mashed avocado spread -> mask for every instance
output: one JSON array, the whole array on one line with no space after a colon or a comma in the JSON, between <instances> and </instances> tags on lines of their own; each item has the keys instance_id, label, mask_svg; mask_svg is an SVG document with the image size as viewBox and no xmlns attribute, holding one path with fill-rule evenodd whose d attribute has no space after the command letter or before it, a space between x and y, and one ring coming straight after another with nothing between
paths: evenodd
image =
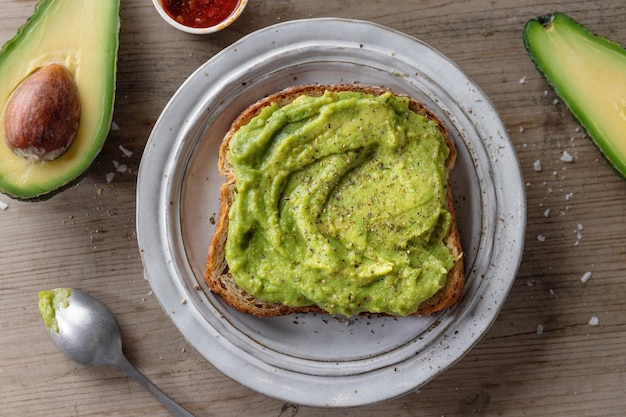
<instances>
[{"instance_id":1,"label":"mashed avocado spread","mask_svg":"<svg viewBox=\"0 0 626 417\"><path fill-rule=\"evenodd\" d=\"M39 309L45 324L48 329L51 329L58 333L59 332L58 323L56 317L56 310L60 308L67 308L69 304L69 298L71 294L71 289L67 288L59 288L48 291L43 291L39 293Z\"/></svg>"},{"instance_id":2,"label":"mashed avocado spread","mask_svg":"<svg viewBox=\"0 0 626 417\"><path fill-rule=\"evenodd\" d=\"M235 174L236 190L230 210L226 257L232 276L241 288L267 302L276 302L291 306L317 305L332 314L351 316L365 311L408 316L444 286L448 272L455 264L456 259L442 241L449 231L451 216L446 207L446 178L445 163L449 150L436 122L410 111L408 99L388 93L378 96L355 92L327 92L319 97L301 96L282 108L275 104L266 107L231 138L227 158Z\"/></svg>"}]
</instances>

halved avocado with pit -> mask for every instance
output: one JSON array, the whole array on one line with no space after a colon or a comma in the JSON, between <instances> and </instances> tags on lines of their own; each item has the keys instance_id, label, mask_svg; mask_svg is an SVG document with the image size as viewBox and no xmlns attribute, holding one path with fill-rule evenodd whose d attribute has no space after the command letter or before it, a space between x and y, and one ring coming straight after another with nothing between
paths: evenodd
<instances>
[{"instance_id":1,"label":"halved avocado with pit","mask_svg":"<svg viewBox=\"0 0 626 417\"><path fill-rule=\"evenodd\" d=\"M50 196L80 177L92 163L102 148L111 126L114 103L117 57L119 42L120 16L120 0L40 0L35 7L34 13L11 40L0 49L0 121L4 120L7 104L16 88L31 74L52 63L60 64L68 70L76 85L80 101L80 120L74 141L64 154L51 161L33 161L16 154L7 143L5 129L0 128L0 192L18 199L37 199Z\"/></svg>"},{"instance_id":2,"label":"halved avocado with pit","mask_svg":"<svg viewBox=\"0 0 626 417\"><path fill-rule=\"evenodd\" d=\"M626 179L626 51L618 44L605 38L593 34L586 28L562 12L531 19L525 26L523 37L526 49L539 71L571 111L574 116L585 129L592 140L616 170Z\"/></svg>"}]
</instances>

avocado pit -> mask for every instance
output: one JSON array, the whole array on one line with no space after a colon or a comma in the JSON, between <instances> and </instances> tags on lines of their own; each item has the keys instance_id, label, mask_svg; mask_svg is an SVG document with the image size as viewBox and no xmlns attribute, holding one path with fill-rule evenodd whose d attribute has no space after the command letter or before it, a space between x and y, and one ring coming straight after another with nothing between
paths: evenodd
<instances>
[{"instance_id":1,"label":"avocado pit","mask_svg":"<svg viewBox=\"0 0 626 417\"><path fill-rule=\"evenodd\" d=\"M15 154L32 162L45 161L51 161L58 158L66 152L74 141L77 135L80 118L80 99L78 89L69 70L60 64L52 63L37 70L22 81L13 93L6 106L4 120L5 139L9 147Z\"/></svg>"}]
</instances>

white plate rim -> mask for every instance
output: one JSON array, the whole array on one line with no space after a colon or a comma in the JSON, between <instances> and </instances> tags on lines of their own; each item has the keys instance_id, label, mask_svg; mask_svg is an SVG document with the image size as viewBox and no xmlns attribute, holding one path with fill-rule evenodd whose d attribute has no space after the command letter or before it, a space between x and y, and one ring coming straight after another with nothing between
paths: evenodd
<instances>
[{"instance_id":1,"label":"white plate rim","mask_svg":"<svg viewBox=\"0 0 626 417\"><path fill-rule=\"evenodd\" d=\"M458 361L483 336L495 319L510 290L521 258L526 217L523 181L516 156L505 129L487 96L448 59L419 40L374 23L347 19L321 18L286 22L262 29L241 39L212 58L194 72L171 99L156 123L147 143L139 170L137 193L137 237L146 277L161 305L188 341L220 371L250 388L269 396L295 403L323 407L341 407L371 404L399 396L421 386ZM207 126L193 122L193 118L208 110L202 109L211 93L199 89L207 87L207 73L215 73L216 66L243 65L250 60L262 60L264 53L271 58L293 54L299 33L306 33L310 42L301 41L300 47L313 51L324 50L326 43L336 44L338 30L348 50L358 48L374 51L410 66L413 60L395 46L408 43L445 68L447 75L455 80L455 102L468 105L461 115L447 114L450 118L465 118L488 137L483 137L478 150L489 158L491 175L495 183L507 185L493 189L497 219L491 232L498 241L498 247L490 248L486 256L498 258L489 271L480 271L484 276L479 296L464 300L458 321L445 328L427 348L414 358L400 360L394 369L374 367L366 373L328 376L291 371L252 354L221 335L231 325L226 321L221 325L205 327L207 313L220 318L222 312L210 303L205 294L197 291L183 275L194 274L190 266L176 263L186 257L178 236L179 196L182 178L175 174L186 168L180 160L189 157L197 143L193 143ZM241 82L236 75L230 76L224 72L217 77L219 82L207 89L223 91ZM381 387L373 381L380 379L390 380L391 375L395 383ZM432 100L438 103L441 98L433 95ZM247 49L256 51L253 59ZM436 78L440 75L428 73Z\"/></svg>"}]
</instances>

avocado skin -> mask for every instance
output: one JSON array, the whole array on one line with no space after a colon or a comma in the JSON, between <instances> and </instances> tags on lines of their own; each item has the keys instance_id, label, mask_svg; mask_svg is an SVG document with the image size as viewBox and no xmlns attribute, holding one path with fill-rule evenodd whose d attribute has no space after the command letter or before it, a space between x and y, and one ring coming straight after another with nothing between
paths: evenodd
<instances>
[{"instance_id":1,"label":"avocado skin","mask_svg":"<svg viewBox=\"0 0 626 417\"><path fill-rule=\"evenodd\" d=\"M80 182L100 152L110 131L114 104L120 25L120 0L41 0L35 5L33 13L17 31L15 35L0 48L0 79L5 84L0 86L0 115L2 115L11 93L21 81L36 69L52 62L57 62L69 67L77 82L80 98L90 103L82 112L78 134L68 156L64 155L54 161L40 163L32 170L8 154L4 136L4 127L0 122L0 192L16 200L37 202L48 199ZM77 33L73 28L84 26L89 29ZM57 34L57 41L48 41L56 35L41 35L48 33Z\"/></svg>"},{"instance_id":2,"label":"avocado skin","mask_svg":"<svg viewBox=\"0 0 626 417\"><path fill-rule=\"evenodd\" d=\"M610 102L609 95L598 94L599 100L582 100L575 93L573 86L567 84L567 76L571 72L569 68L559 61L560 55L556 53L550 53L558 50L557 46L549 44L542 36L549 32L557 32L563 37L569 36L569 45L562 44L558 46L565 49L570 48L577 48L582 53L589 49L589 45L593 45L597 48L595 53L620 57L610 59L618 72L626 73L626 50L618 43L593 33L582 24L561 12L556 12L551 14L539 16L528 21L525 25L523 33L523 42L525 48L536 68L570 111L575 120L583 127L589 137L609 164L619 176L626 180L626 129L622 129L621 134L615 134L615 129L607 129L610 118L606 118L594 116L592 109L599 103L609 106ZM609 78L603 80L610 92L617 80ZM555 66L563 64L556 72ZM624 125L625 120L621 119L620 125Z\"/></svg>"}]
</instances>

